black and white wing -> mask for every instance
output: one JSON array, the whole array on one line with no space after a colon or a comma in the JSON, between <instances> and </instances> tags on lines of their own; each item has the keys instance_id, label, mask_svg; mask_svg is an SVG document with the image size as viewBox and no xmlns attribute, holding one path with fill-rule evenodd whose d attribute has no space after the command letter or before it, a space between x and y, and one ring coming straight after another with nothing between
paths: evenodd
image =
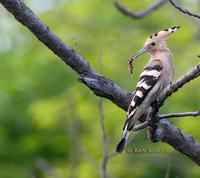
<instances>
[{"instance_id":1,"label":"black and white wing","mask_svg":"<svg viewBox=\"0 0 200 178\"><path fill-rule=\"evenodd\" d=\"M149 63L147 67L146 66L140 76L139 80L130 105L129 106L127 114L127 119L124 126L124 130L127 127L128 130L132 129L132 125L131 122L137 109L141 104L147 96L148 94L157 82L162 72L162 70L163 68L161 63L160 60L153 60L153 61Z\"/></svg>"},{"instance_id":2,"label":"black and white wing","mask_svg":"<svg viewBox=\"0 0 200 178\"><path fill-rule=\"evenodd\" d=\"M135 91L130 105L129 106L127 113L127 118L124 125L123 130L123 137L117 147L117 152L121 152L123 150L125 142L127 139L134 125L133 126L134 115L140 106L147 96L148 94L155 85L157 82L162 72L163 67L161 61L157 59L150 61L141 74Z\"/></svg>"}]
</instances>

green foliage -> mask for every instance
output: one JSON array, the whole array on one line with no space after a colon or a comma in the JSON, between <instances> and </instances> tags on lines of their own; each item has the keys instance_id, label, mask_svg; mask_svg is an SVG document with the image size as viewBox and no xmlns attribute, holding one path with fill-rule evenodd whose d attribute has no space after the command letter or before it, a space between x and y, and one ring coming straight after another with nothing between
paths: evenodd
<instances>
[{"instance_id":1,"label":"green foliage","mask_svg":"<svg viewBox=\"0 0 200 178\"><path fill-rule=\"evenodd\" d=\"M0 37L0 140L0 178L18 178L37 177L41 178L60 177L99 177L102 158L102 138L100 126L98 107L98 99L91 91L76 80L77 76L74 72L45 47L25 28L15 20L1 6ZM79 53L84 56L95 69L99 72L99 58L102 58L103 66L103 74L110 78L127 91L133 91L138 77L149 56L145 55L136 62L136 66L133 76L128 75L126 64L127 58L140 48L148 35L165 28L180 24L183 28L167 41L174 55L174 62L176 70L175 79L200 61L196 56L199 51L199 36L197 23L191 18L184 16L167 4L144 19L136 20L123 16L113 6L114 1L86 0L67 1L61 0L49 0L41 5L39 1L30 0L26 2L50 28L56 34L65 42L74 48ZM170 166L170 177L200 177L200 172L198 168L193 162L174 150L168 145L161 143L152 144L148 141L146 133L143 131L129 148L142 148L165 149L167 153L131 153L125 152L110 159L108 165L108 174L117 177L153 178L165 176L169 164ZM192 82L170 98L162 109L161 113L189 111L199 110L199 80ZM114 151L121 134L125 113L110 102L104 99L103 106L106 130L109 146L109 151ZM171 121L188 134L193 135L195 139L200 140L198 129L198 118L184 118ZM153 2L149 0L139 1L125 0L124 5L136 11L148 6ZM192 10L196 11L196 3L185 2Z\"/></svg>"}]
</instances>

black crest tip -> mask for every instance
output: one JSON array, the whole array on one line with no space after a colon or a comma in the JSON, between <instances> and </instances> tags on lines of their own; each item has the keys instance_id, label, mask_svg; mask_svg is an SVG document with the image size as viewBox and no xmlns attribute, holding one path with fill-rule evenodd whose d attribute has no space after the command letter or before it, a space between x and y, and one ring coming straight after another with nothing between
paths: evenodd
<instances>
[{"instance_id":1,"label":"black crest tip","mask_svg":"<svg viewBox=\"0 0 200 178\"><path fill-rule=\"evenodd\" d=\"M178 25L180 26L175 26L170 29L178 29L182 26Z\"/></svg>"}]
</instances>

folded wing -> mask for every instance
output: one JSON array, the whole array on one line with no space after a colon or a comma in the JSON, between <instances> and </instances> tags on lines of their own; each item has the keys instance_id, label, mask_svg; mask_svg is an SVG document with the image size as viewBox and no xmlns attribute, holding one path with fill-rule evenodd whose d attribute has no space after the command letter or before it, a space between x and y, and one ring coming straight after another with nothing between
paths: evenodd
<instances>
[{"instance_id":1,"label":"folded wing","mask_svg":"<svg viewBox=\"0 0 200 178\"><path fill-rule=\"evenodd\" d=\"M129 106L127 113L127 118L123 129L131 130L133 125L132 122L134 115L138 108L142 103L145 99L153 87L154 87L158 80L162 72L162 70L163 68L161 63L160 60L156 59L154 60L153 60L146 66L141 74L135 91L130 105Z\"/></svg>"}]
</instances>

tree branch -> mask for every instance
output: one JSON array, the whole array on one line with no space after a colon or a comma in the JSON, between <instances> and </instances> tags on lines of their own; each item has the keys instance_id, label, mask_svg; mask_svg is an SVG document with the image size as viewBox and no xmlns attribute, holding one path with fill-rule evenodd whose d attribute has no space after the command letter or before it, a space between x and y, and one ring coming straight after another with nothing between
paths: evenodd
<instances>
[{"instance_id":1,"label":"tree branch","mask_svg":"<svg viewBox=\"0 0 200 178\"><path fill-rule=\"evenodd\" d=\"M161 120L157 123L156 124L156 129L153 136L154 140L161 141L169 144L177 150L183 154L187 156L193 160L196 164L200 165L200 144L196 141L190 136L187 135L179 129L171 124L171 123L162 119L166 118L179 117L193 116L195 117L200 115L200 112L198 111L196 112L176 113L160 115L160 116L157 118ZM137 131L145 128L148 127L149 124L146 120L145 122L137 126L134 127L136 128L132 131Z\"/></svg>"},{"instance_id":2,"label":"tree branch","mask_svg":"<svg viewBox=\"0 0 200 178\"><path fill-rule=\"evenodd\" d=\"M179 129L168 122L169 121L162 120L158 123L157 124L157 128L155 131L154 136L156 139L169 144L177 150L183 154L187 156L193 160L193 161L199 165L200 165L200 144L193 139L192 137L187 135Z\"/></svg>"},{"instance_id":3,"label":"tree branch","mask_svg":"<svg viewBox=\"0 0 200 178\"><path fill-rule=\"evenodd\" d=\"M103 151L103 159L102 163L101 176L102 178L106 178L107 176L107 171L108 155L107 157L108 153L108 146L106 134L104 120L104 115L102 105L103 99L101 98L99 98L98 108L100 116L100 123L102 134Z\"/></svg>"},{"instance_id":4,"label":"tree branch","mask_svg":"<svg viewBox=\"0 0 200 178\"><path fill-rule=\"evenodd\" d=\"M152 12L156 10L166 3L168 1L166 0L158 0L157 2L151 5L145 9L140 11L141 12L133 12L122 5L120 3L116 2L115 2L114 6L115 4L115 6L118 10L120 12L125 15L130 17L134 19L139 19L144 17L148 15Z\"/></svg>"},{"instance_id":5,"label":"tree branch","mask_svg":"<svg viewBox=\"0 0 200 178\"><path fill-rule=\"evenodd\" d=\"M112 81L102 76L93 69L92 69L90 65L70 47L64 44L56 35L51 32L47 26L43 24L37 16L24 4L22 0L0 0L0 3L20 22L24 25L45 45L75 71L80 75L80 80L87 86L97 95L106 98L110 100L115 104L125 110L127 110L129 104L131 99L131 93L128 93L119 87ZM155 135L157 139L167 143L174 147L177 150L186 155L196 162L200 166L200 154L198 150L200 150L200 145L188 136L172 125L168 122L161 120L157 125ZM200 75L200 64L196 66L183 76L174 82L169 86L166 89L163 93L159 103L157 106L157 111L167 98L174 92L175 92L185 84L189 82Z\"/></svg>"},{"instance_id":6,"label":"tree branch","mask_svg":"<svg viewBox=\"0 0 200 178\"><path fill-rule=\"evenodd\" d=\"M149 123L150 122L146 121L142 123L133 127L132 131L136 132L137 131L144 129L147 127L148 127Z\"/></svg>"},{"instance_id":7,"label":"tree branch","mask_svg":"<svg viewBox=\"0 0 200 178\"><path fill-rule=\"evenodd\" d=\"M184 117L191 116L196 117L200 115L200 111L195 111L197 112L188 112L178 113L174 113L166 114L158 115L156 119L158 120L156 121L160 121L162 119L166 119L180 117ZM134 132L137 131L144 129L149 126L149 122L147 121L146 121L141 124L137 125L132 129Z\"/></svg>"},{"instance_id":8,"label":"tree branch","mask_svg":"<svg viewBox=\"0 0 200 178\"><path fill-rule=\"evenodd\" d=\"M115 104L121 108L126 111L130 103L132 94L130 93L128 93L123 90L113 82L113 81L102 76L90 77L85 76L81 76L80 75L79 80L92 90L95 95L102 97L104 97L110 100Z\"/></svg>"},{"instance_id":9,"label":"tree branch","mask_svg":"<svg viewBox=\"0 0 200 178\"><path fill-rule=\"evenodd\" d=\"M195 111L197 112L189 112L179 113L175 113L165 114L159 115L159 119L167 119L177 117L184 117L191 116L195 117L200 115L200 111Z\"/></svg>"},{"instance_id":10,"label":"tree branch","mask_svg":"<svg viewBox=\"0 0 200 178\"><path fill-rule=\"evenodd\" d=\"M200 15L195 14L186 9L184 9L177 5L176 4L173 0L169 0L169 1L172 5L172 6L184 14L194 17L200 19Z\"/></svg>"},{"instance_id":11,"label":"tree branch","mask_svg":"<svg viewBox=\"0 0 200 178\"><path fill-rule=\"evenodd\" d=\"M172 95L172 93L177 92L179 89L180 88L184 87L182 86L188 83L192 80L193 80L198 77L199 77L200 73L200 63L195 66L189 71L178 79L170 84L164 91L160 97L158 102L157 109L158 109L162 106L164 102L168 97Z\"/></svg>"}]
</instances>

